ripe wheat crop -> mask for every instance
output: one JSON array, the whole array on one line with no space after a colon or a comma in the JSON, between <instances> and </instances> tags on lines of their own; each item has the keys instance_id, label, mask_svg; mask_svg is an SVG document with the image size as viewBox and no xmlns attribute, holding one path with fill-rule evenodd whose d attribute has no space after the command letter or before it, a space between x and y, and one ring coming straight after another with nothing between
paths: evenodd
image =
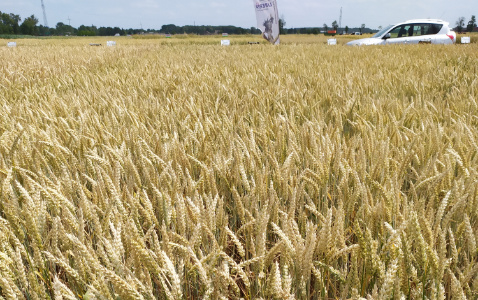
<instances>
[{"instance_id":1,"label":"ripe wheat crop","mask_svg":"<svg viewBox=\"0 0 478 300\"><path fill-rule=\"evenodd\" d=\"M21 40L16 48L0 47L0 299L449 299L476 299L478 295L478 45L369 47L345 47L341 38L338 46L327 46L325 37L285 36L281 46L247 45L258 37L231 37L232 47L219 47L219 38L117 39L117 47L105 47L106 39ZM103 43L103 47L89 47L90 41Z\"/></svg>"}]
</instances>

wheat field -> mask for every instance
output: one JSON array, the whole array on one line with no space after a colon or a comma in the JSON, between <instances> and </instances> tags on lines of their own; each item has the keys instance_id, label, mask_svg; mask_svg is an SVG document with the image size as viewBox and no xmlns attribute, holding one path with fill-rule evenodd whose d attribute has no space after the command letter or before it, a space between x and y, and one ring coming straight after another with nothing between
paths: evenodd
<instances>
[{"instance_id":1,"label":"wheat field","mask_svg":"<svg viewBox=\"0 0 478 300\"><path fill-rule=\"evenodd\" d=\"M0 47L0 299L460 299L478 299L478 45L345 47L346 38L340 38L337 46L326 46L326 39L313 36L284 36L280 46L246 44L250 41L260 41L259 37L231 37L231 47L219 47L220 37L181 37L169 39L116 38L117 47L105 47L106 39L89 38L19 40L17 48ZM102 47L89 47L90 42L102 43Z\"/></svg>"}]
</instances>

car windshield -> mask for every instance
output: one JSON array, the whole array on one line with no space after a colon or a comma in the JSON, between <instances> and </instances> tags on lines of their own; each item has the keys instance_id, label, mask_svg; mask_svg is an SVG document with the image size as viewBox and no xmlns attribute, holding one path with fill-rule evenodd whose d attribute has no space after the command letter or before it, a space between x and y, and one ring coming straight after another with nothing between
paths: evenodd
<instances>
[{"instance_id":1,"label":"car windshield","mask_svg":"<svg viewBox=\"0 0 478 300\"><path fill-rule=\"evenodd\" d=\"M380 38L390 29L395 25L389 25L387 26L374 35L373 38Z\"/></svg>"}]
</instances>

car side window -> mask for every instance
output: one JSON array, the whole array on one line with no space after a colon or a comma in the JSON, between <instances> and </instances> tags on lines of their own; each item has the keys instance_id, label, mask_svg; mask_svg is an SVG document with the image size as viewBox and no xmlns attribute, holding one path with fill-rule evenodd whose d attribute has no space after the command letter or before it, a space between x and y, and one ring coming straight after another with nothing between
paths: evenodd
<instances>
[{"instance_id":1,"label":"car side window","mask_svg":"<svg viewBox=\"0 0 478 300\"><path fill-rule=\"evenodd\" d=\"M399 26L398 26L391 31L390 30L391 38L399 38L404 37L413 36L413 25L407 24Z\"/></svg>"},{"instance_id":2,"label":"car side window","mask_svg":"<svg viewBox=\"0 0 478 300\"><path fill-rule=\"evenodd\" d=\"M414 24L413 27L413 36L433 35L437 34L441 29L443 25L437 24L428 24L425 23L421 24Z\"/></svg>"},{"instance_id":3,"label":"car side window","mask_svg":"<svg viewBox=\"0 0 478 300\"><path fill-rule=\"evenodd\" d=\"M428 26L427 34L429 35L432 34L438 34L442 28L444 26L441 24L427 24Z\"/></svg>"},{"instance_id":4,"label":"car side window","mask_svg":"<svg viewBox=\"0 0 478 300\"><path fill-rule=\"evenodd\" d=\"M389 32L390 34L390 38L396 38L401 37L403 36L405 31L404 26L405 25L401 25L396 27Z\"/></svg>"},{"instance_id":5,"label":"car side window","mask_svg":"<svg viewBox=\"0 0 478 300\"><path fill-rule=\"evenodd\" d=\"M391 38L411 37L413 36L434 35L438 33L444 25L438 24L432 24L422 23L420 24L406 24L398 26L389 31Z\"/></svg>"},{"instance_id":6,"label":"car side window","mask_svg":"<svg viewBox=\"0 0 478 300\"><path fill-rule=\"evenodd\" d=\"M424 24L414 24L413 29L413 36L421 36L425 34L425 28Z\"/></svg>"}]
</instances>

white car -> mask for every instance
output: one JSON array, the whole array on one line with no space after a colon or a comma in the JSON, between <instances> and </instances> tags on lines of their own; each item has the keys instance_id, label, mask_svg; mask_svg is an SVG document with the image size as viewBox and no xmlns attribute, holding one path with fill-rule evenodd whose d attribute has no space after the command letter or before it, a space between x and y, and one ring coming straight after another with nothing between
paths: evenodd
<instances>
[{"instance_id":1,"label":"white car","mask_svg":"<svg viewBox=\"0 0 478 300\"><path fill-rule=\"evenodd\" d=\"M419 19L415 20L411 20L394 25L390 25L384 28L372 37L368 38L351 41L346 45L376 45L399 44L454 44L456 41L456 33L449 28L449 23L441 20L425 19Z\"/></svg>"}]
</instances>

